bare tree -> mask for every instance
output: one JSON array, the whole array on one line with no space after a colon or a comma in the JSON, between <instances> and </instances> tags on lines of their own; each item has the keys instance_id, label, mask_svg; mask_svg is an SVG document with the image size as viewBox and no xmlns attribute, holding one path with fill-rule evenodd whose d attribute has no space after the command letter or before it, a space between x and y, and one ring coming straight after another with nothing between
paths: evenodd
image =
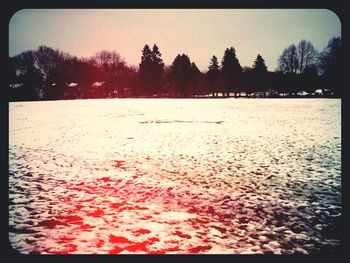
<instances>
[{"instance_id":1,"label":"bare tree","mask_svg":"<svg viewBox=\"0 0 350 263\"><path fill-rule=\"evenodd\" d=\"M317 52L311 42L304 40L302 40L298 45L297 49L297 53L299 62L299 73L301 73L307 68L313 65L316 61L317 56Z\"/></svg>"},{"instance_id":2,"label":"bare tree","mask_svg":"<svg viewBox=\"0 0 350 263\"><path fill-rule=\"evenodd\" d=\"M37 49L35 53L36 59L36 65L43 75L44 81L46 81L49 77L52 71L58 68L60 63L64 62L66 54L63 53L56 49L56 50L46 46L41 46Z\"/></svg>"},{"instance_id":3,"label":"bare tree","mask_svg":"<svg viewBox=\"0 0 350 263\"><path fill-rule=\"evenodd\" d=\"M103 76L106 86L106 96L115 96L118 91L118 79L123 73L126 67L126 65L124 61L119 54L113 51L112 52L103 50L97 53L90 59L91 63L99 69Z\"/></svg>"},{"instance_id":4,"label":"bare tree","mask_svg":"<svg viewBox=\"0 0 350 263\"><path fill-rule=\"evenodd\" d=\"M293 44L291 45L283 51L282 55L279 57L278 64L278 69L283 72L288 73L296 73L298 68L298 63L299 65L298 58L297 49L295 45Z\"/></svg>"}]
</instances>

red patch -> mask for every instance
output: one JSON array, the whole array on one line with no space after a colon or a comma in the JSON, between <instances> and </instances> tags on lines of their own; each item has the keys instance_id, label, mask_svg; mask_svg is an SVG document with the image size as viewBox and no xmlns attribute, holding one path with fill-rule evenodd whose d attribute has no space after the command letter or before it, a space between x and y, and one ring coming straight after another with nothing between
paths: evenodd
<instances>
[{"instance_id":1,"label":"red patch","mask_svg":"<svg viewBox=\"0 0 350 263\"><path fill-rule=\"evenodd\" d=\"M142 220L147 220L153 217L148 215L140 218L138 219Z\"/></svg>"},{"instance_id":2,"label":"red patch","mask_svg":"<svg viewBox=\"0 0 350 263\"><path fill-rule=\"evenodd\" d=\"M105 177L101 178L102 181L107 182L111 181L109 177Z\"/></svg>"},{"instance_id":3,"label":"red patch","mask_svg":"<svg viewBox=\"0 0 350 263\"><path fill-rule=\"evenodd\" d=\"M80 209L84 207L83 205L76 205L76 209L78 210L82 210Z\"/></svg>"},{"instance_id":4,"label":"red patch","mask_svg":"<svg viewBox=\"0 0 350 263\"><path fill-rule=\"evenodd\" d=\"M152 232L150 230L141 228L142 229L139 229L135 231L134 232L135 236L143 235L144 234L148 234Z\"/></svg>"},{"instance_id":5,"label":"red patch","mask_svg":"<svg viewBox=\"0 0 350 263\"><path fill-rule=\"evenodd\" d=\"M151 242L148 243L153 244L155 242L160 241L160 239L156 237L153 237L147 240Z\"/></svg>"},{"instance_id":6,"label":"red patch","mask_svg":"<svg viewBox=\"0 0 350 263\"><path fill-rule=\"evenodd\" d=\"M167 248L163 250L157 250L149 251L150 254L164 254L168 252L180 251L178 250L180 250L178 246L170 248Z\"/></svg>"},{"instance_id":7,"label":"red patch","mask_svg":"<svg viewBox=\"0 0 350 263\"><path fill-rule=\"evenodd\" d=\"M166 251L164 250L155 250L153 251L149 251L149 254L165 254Z\"/></svg>"},{"instance_id":8,"label":"red patch","mask_svg":"<svg viewBox=\"0 0 350 263\"><path fill-rule=\"evenodd\" d=\"M90 229L94 227L88 224L81 224L80 228L83 230L84 229Z\"/></svg>"},{"instance_id":9,"label":"red patch","mask_svg":"<svg viewBox=\"0 0 350 263\"><path fill-rule=\"evenodd\" d=\"M180 231L175 231L174 234L180 236L178 237L184 238L191 239L191 236L187 234L185 234Z\"/></svg>"},{"instance_id":10,"label":"red patch","mask_svg":"<svg viewBox=\"0 0 350 263\"><path fill-rule=\"evenodd\" d=\"M54 252L54 254L68 254L76 251L77 249L77 245L71 244L68 245L68 246L61 250Z\"/></svg>"},{"instance_id":11,"label":"red patch","mask_svg":"<svg viewBox=\"0 0 350 263\"><path fill-rule=\"evenodd\" d=\"M115 168L119 168L123 166L124 161L116 160L114 162L114 166Z\"/></svg>"},{"instance_id":12,"label":"red patch","mask_svg":"<svg viewBox=\"0 0 350 263\"><path fill-rule=\"evenodd\" d=\"M133 244L125 247L125 250L129 250L127 251L132 252L143 251L148 252L148 249L145 247L149 244L145 241L144 242L136 243Z\"/></svg>"},{"instance_id":13,"label":"red patch","mask_svg":"<svg viewBox=\"0 0 350 263\"><path fill-rule=\"evenodd\" d=\"M102 240L98 240L97 244L96 245L97 248L103 247L101 246L104 245L104 241Z\"/></svg>"},{"instance_id":14,"label":"red patch","mask_svg":"<svg viewBox=\"0 0 350 263\"><path fill-rule=\"evenodd\" d=\"M70 237L64 236L61 238L61 241L65 243L69 243L74 240L76 239L74 237Z\"/></svg>"},{"instance_id":15,"label":"red patch","mask_svg":"<svg viewBox=\"0 0 350 263\"><path fill-rule=\"evenodd\" d=\"M123 248L118 247L114 247L114 249L109 250L109 254L117 254L124 250Z\"/></svg>"},{"instance_id":16,"label":"red patch","mask_svg":"<svg viewBox=\"0 0 350 263\"><path fill-rule=\"evenodd\" d=\"M93 212L91 212L87 213L88 216L99 217L103 214L103 210L99 209L97 209Z\"/></svg>"},{"instance_id":17,"label":"red patch","mask_svg":"<svg viewBox=\"0 0 350 263\"><path fill-rule=\"evenodd\" d=\"M109 241L112 243L130 243L130 239L129 241L127 238L119 236L115 236L111 234L110 236L109 234Z\"/></svg>"},{"instance_id":18,"label":"red patch","mask_svg":"<svg viewBox=\"0 0 350 263\"><path fill-rule=\"evenodd\" d=\"M208 245L210 246L199 246L189 249L189 253L198 253L204 251L206 251L212 248L212 246Z\"/></svg>"},{"instance_id":19,"label":"red patch","mask_svg":"<svg viewBox=\"0 0 350 263\"><path fill-rule=\"evenodd\" d=\"M67 216L62 216L61 218L66 221L70 223L78 223L83 220L83 218L79 216L69 215Z\"/></svg>"},{"instance_id":20,"label":"red patch","mask_svg":"<svg viewBox=\"0 0 350 263\"><path fill-rule=\"evenodd\" d=\"M119 207L124 205L125 203L126 205L126 201L119 203L115 203L111 204L111 208L113 208L118 209Z\"/></svg>"}]
</instances>

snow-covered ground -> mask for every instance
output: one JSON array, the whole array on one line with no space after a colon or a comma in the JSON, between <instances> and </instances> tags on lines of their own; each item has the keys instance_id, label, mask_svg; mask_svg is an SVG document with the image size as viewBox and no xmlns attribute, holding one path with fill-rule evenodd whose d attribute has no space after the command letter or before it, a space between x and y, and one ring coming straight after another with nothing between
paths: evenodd
<instances>
[{"instance_id":1,"label":"snow-covered ground","mask_svg":"<svg viewBox=\"0 0 350 263\"><path fill-rule=\"evenodd\" d=\"M337 99L114 99L108 100L89 100L9 103L9 239L13 247L21 253L224 253L309 253L335 251L339 246L341 206L341 101Z\"/></svg>"}]
</instances>

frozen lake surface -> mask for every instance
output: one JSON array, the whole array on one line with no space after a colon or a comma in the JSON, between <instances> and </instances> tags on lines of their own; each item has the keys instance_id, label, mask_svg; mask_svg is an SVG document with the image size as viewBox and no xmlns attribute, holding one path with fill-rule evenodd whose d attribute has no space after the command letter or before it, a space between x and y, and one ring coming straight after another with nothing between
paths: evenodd
<instances>
[{"instance_id":1,"label":"frozen lake surface","mask_svg":"<svg viewBox=\"0 0 350 263\"><path fill-rule=\"evenodd\" d=\"M310 253L337 251L339 245L341 206L341 99L111 99L107 100L87 100L36 102L18 102L9 104L9 239L13 247L21 253L76 253L80 254L153 253Z\"/></svg>"}]
</instances>

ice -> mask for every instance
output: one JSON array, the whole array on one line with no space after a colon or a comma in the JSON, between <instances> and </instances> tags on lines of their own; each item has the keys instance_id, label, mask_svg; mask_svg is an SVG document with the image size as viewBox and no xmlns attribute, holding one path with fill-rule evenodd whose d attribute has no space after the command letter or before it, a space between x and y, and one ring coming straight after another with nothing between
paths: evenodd
<instances>
[{"instance_id":1,"label":"ice","mask_svg":"<svg viewBox=\"0 0 350 263\"><path fill-rule=\"evenodd\" d=\"M21 253L63 254L70 253L178 253L306 253L336 251L340 241L341 192L341 100L337 99L103 99L97 100L18 102L9 103L9 199L10 241L12 246Z\"/></svg>"}]
</instances>

